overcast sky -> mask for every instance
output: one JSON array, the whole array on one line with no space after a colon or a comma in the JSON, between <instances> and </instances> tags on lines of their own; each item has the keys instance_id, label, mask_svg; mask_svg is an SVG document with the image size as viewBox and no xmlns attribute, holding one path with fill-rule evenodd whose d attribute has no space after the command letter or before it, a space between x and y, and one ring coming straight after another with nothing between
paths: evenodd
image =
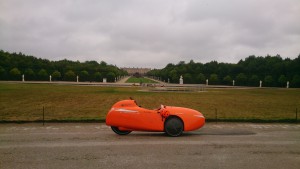
<instances>
[{"instance_id":1,"label":"overcast sky","mask_svg":"<svg viewBox=\"0 0 300 169\"><path fill-rule=\"evenodd\" d=\"M196 62L206 63L215 60L219 62L237 63L240 59L244 59L250 55L262 56L279 54L284 58L288 57L293 59L300 54L300 0L0 0L0 49L11 52L21 52L25 54L52 60L59 60L64 59L84 61L90 60L103 61L121 67L139 67L162 68L169 63L177 64L180 60L188 62L192 59Z\"/></svg>"}]
</instances>

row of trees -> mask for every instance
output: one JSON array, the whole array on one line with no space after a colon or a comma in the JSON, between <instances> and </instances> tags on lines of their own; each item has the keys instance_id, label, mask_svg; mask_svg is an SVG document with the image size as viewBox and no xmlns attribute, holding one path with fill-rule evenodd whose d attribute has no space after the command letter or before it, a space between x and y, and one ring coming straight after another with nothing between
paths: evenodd
<instances>
[{"instance_id":1,"label":"row of trees","mask_svg":"<svg viewBox=\"0 0 300 169\"><path fill-rule=\"evenodd\" d=\"M27 56L21 53L10 53L0 50L0 80L22 80L23 73L27 81L28 80L34 80L45 81L49 80L49 76L51 75L53 80L76 81L76 76L80 76L80 81L94 81L101 82L106 77L108 82L113 82L117 77L127 75L127 72L124 71L113 65L109 65L103 61L99 63L95 61L87 61L83 63L76 61L77 62L66 60L54 61L50 61L46 59L42 59L31 56Z\"/></svg>"},{"instance_id":2,"label":"row of trees","mask_svg":"<svg viewBox=\"0 0 300 169\"><path fill-rule=\"evenodd\" d=\"M182 61L175 65L170 63L164 68L160 70L155 69L149 72L148 71L148 76L160 77L160 79L164 81L168 81L168 80L172 83L179 83L179 79L182 74L185 83L196 84L205 84L207 79L209 80L209 84L222 85L232 85L232 81L235 80L235 85L246 86L259 86L259 82L262 81L264 86L275 87L282 87L286 86L288 80L291 87L300 87L300 55L296 58L292 60L288 58L282 59L280 55L273 56L269 56L263 57L249 56L244 60L240 60L237 64L225 63L219 63L216 61L209 62L204 64L200 63L195 63L192 59L188 64Z\"/></svg>"}]
</instances>

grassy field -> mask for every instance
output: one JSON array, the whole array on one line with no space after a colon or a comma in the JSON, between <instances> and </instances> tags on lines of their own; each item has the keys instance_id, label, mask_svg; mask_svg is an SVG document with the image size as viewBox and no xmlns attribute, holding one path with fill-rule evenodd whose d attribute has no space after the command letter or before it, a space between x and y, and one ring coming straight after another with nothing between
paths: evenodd
<instances>
[{"instance_id":1,"label":"grassy field","mask_svg":"<svg viewBox=\"0 0 300 169\"><path fill-rule=\"evenodd\" d=\"M125 82L128 83L158 83L154 81L146 78L140 77L142 78L131 77Z\"/></svg>"},{"instance_id":2,"label":"grassy field","mask_svg":"<svg viewBox=\"0 0 300 169\"><path fill-rule=\"evenodd\" d=\"M194 93L188 92L141 92L139 87L134 87L119 88L111 87L87 86L58 85L52 84L8 84L0 83L0 121L37 121L42 120L43 106L45 107L45 120L80 121L97 120L101 121L105 120L106 113L115 102L132 97L143 107L152 109L156 108L161 104L186 107L192 108L201 111L208 120L215 120L217 111L218 119L230 121L256 121L260 120L267 121L291 121L295 120L295 112L296 108L300 109L300 89L210 89L203 92L198 92Z\"/></svg>"}]
</instances>

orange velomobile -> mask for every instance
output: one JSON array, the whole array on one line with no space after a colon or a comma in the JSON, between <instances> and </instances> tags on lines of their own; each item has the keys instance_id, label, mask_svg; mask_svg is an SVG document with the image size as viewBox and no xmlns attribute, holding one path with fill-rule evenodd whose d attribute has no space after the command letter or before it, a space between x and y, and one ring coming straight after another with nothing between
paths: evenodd
<instances>
[{"instance_id":1,"label":"orange velomobile","mask_svg":"<svg viewBox=\"0 0 300 169\"><path fill-rule=\"evenodd\" d=\"M199 112L195 110L187 108L161 105L161 107L157 109L151 110L143 108L137 105L136 100L123 100L114 104L108 113L106 117L106 125L111 126L112 130L116 133L120 135L126 135L133 131L143 131L164 132L168 135L174 137L179 136L185 131L190 131L198 129L202 127L205 123L205 117Z\"/></svg>"}]
</instances>

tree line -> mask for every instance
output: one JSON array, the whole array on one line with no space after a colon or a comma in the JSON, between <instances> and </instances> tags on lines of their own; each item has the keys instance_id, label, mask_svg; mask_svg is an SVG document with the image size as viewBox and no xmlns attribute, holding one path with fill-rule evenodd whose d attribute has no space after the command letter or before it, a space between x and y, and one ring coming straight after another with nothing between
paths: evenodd
<instances>
[{"instance_id":1,"label":"tree line","mask_svg":"<svg viewBox=\"0 0 300 169\"><path fill-rule=\"evenodd\" d=\"M71 61L66 59L58 61L52 61L45 59L37 58L33 56L27 56L21 53L11 53L0 50L0 80L22 80L22 75L24 75L26 81L34 80L43 81L49 81L51 75L52 81L76 81L79 75L79 81L89 81L102 82L103 78L106 78L108 82L114 82L116 78L122 76L127 75L127 72L118 68L118 67L112 65L108 65L106 62L102 61L99 63L96 61L87 61L82 63L78 61Z\"/></svg>"},{"instance_id":2,"label":"tree line","mask_svg":"<svg viewBox=\"0 0 300 169\"><path fill-rule=\"evenodd\" d=\"M242 60L235 64L231 63L219 63L216 61L212 61L208 63L196 63L192 60L188 63L181 61L177 64L170 63L164 68L159 70L155 69L149 72L148 71L148 76L152 76L157 77L164 81L172 83L179 83L179 79L182 74L184 83L189 84L205 84L208 79L209 84L220 85L233 85L233 80L235 81L235 85L244 86L259 86L261 80L264 87L285 87L289 81L289 87L300 87L300 55L294 59L288 59L290 58L283 59L280 55L272 56L268 55L264 57L260 56L256 56L252 55Z\"/></svg>"}]
</instances>

